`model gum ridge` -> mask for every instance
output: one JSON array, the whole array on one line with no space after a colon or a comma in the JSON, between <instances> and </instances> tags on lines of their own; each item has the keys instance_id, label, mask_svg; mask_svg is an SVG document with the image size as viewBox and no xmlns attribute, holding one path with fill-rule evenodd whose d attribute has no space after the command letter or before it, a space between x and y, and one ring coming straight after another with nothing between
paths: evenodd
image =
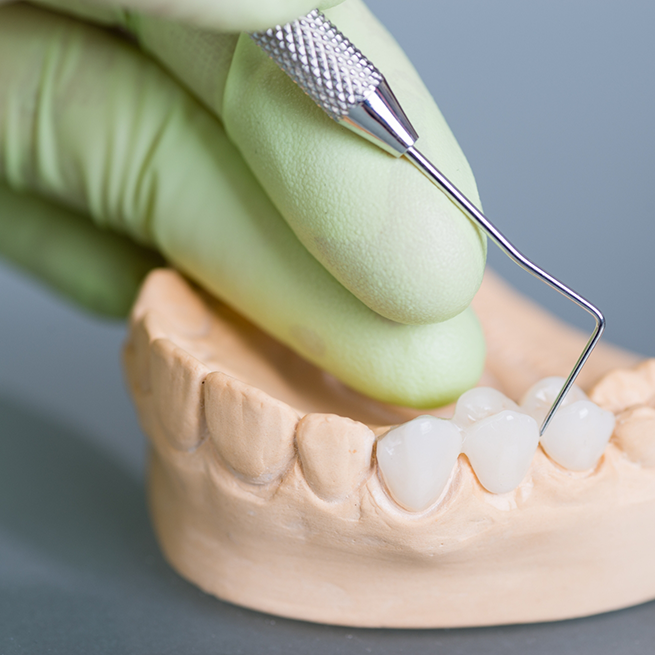
<instances>
[{"instance_id":1,"label":"model gum ridge","mask_svg":"<svg viewBox=\"0 0 655 655\"><path fill-rule=\"evenodd\" d=\"M539 426L558 389L580 346L581 337L488 275L475 304L490 344L485 385L465 393L454 406L431 415L379 403L351 391L170 271L161 269L149 275L135 307L125 357L130 385L143 427L152 442L149 481L150 505L156 531L168 561L185 577L220 598L255 609L299 619L356 626L446 627L554 620L611 610L655 598L655 569L650 562L655 539L655 359L633 366L633 356L607 347L593 356L580 379L587 392L575 387L540 440Z\"/></svg>"}]
</instances>

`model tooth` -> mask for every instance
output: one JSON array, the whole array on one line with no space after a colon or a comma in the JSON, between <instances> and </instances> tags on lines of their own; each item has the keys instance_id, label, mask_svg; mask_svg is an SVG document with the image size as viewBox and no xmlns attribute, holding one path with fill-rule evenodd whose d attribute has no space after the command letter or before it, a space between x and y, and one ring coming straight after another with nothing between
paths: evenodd
<instances>
[{"instance_id":1,"label":"model tooth","mask_svg":"<svg viewBox=\"0 0 655 655\"><path fill-rule=\"evenodd\" d=\"M618 369L611 372L605 376L595 385L590 394L590 399L598 405L616 414L632 407L649 404L655 397L655 360L648 360L636 368L628 370Z\"/></svg>"},{"instance_id":2,"label":"model tooth","mask_svg":"<svg viewBox=\"0 0 655 655\"><path fill-rule=\"evenodd\" d=\"M421 416L391 430L377 443L377 459L380 472L391 496L402 506L411 511L420 511L425 509L438 499L447 483L461 450L462 440L460 431L452 422L430 416Z\"/></svg>"},{"instance_id":3,"label":"model tooth","mask_svg":"<svg viewBox=\"0 0 655 655\"><path fill-rule=\"evenodd\" d=\"M552 376L541 380L535 384L526 392L521 401L521 411L532 416L541 425L549 410L566 381L564 377ZM575 402L582 400L588 400L586 395L578 386L573 385L565 397L560 409Z\"/></svg>"},{"instance_id":4,"label":"model tooth","mask_svg":"<svg viewBox=\"0 0 655 655\"><path fill-rule=\"evenodd\" d=\"M150 384L155 412L159 427L171 445L180 450L192 450L200 444L206 435L203 410L202 389L203 381L210 371L207 367L165 337L153 341L150 350Z\"/></svg>"},{"instance_id":5,"label":"model tooth","mask_svg":"<svg viewBox=\"0 0 655 655\"><path fill-rule=\"evenodd\" d=\"M163 326L164 321L158 313L151 310L142 313L140 318L132 322L128 340L124 352L124 360L130 384L134 393L147 393L151 392L150 353L150 343L159 338L165 338L167 334Z\"/></svg>"},{"instance_id":6,"label":"model tooth","mask_svg":"<svg viewBox=\"0 0 655 655\"><path fill-rule=\"evenodd\" d=\"M340 416L325 414L307 414L298 424L296 434L298 452L305 478L316 495L327 501L337 501L347 498L370 474L374 436L371 430L363 424Z\"/></svg>"},{"instance_id":7,"label":"model tooth","mask_svg":"<svg viewBox=\"0 0 655 655\"><path fill-rule=\"evenodd\" d=\"M150 382L149 361L148 353L149 341L148 335L143 324L143 319L132 323L127 343L123 351L123 363L127 374L128 382L133 393L148 393Z\"/></svg>"},{"instance_id":8,"label":"model tooth","mask_svg":"<svg viewBox=\"0 0 655 655\"><path fill-rule=\"evenodd\" d=\"M603 410L589 400L579 400L559 409L551 421L541 439L541 446L552 459L563 467L575 471L583 471L594 467L603 453L612 434L615 424L615 417L611 412Z\"/></svg>"},{"instance_id":9,"label":"model tooth","mask_svg":"<svg viewBox=\"0 0 655 655\"><path fill-rule=\"evenodd\" d=\"M469 390L462 395L457 402L456 408L453 420L461 429L465 429L474 423L504 410L508 410L519 411L518 406L498 390L488 387L480 387Z\"/></svg>"},{"instance_id":10,"label":"model tooth","mask_svg":"<svg viewBox=\"0 0 655 655\"><path fill-rule=\"evenodd\" d=\"M483 487L493 493L506 493L516 488L526 475L539 443L539 428L536 421L531 416L510 410L505 410L475 423L466 429L463 449Z\"/></svg>"},{"instance_id":11,"label":"model tooth","mask_svg":"<svg viewBox=\"0 0 655 655\"><path fill-rule=\"evenodd\" d=\"M144 286L132 311L133 316L139 318L145 313L152 312L148 308L154 306L165 310L165 314L159 317L174 328L174 333L188 336L206 334L211 322L211 315L206 305L197 294L192 292L190 285L176 272L171 269L156 269L148 275L148 285Z\"/></svg>"},{"instance_id":12,"label":"model tooth","mask_svg":"<svg viewBox=\"0 0 655 655\"><path fill-rule=\"evenodd\" d=\"M295 456L294 437L298 416L289 406L272 398L262 391L245 384L216 370L207 376L204 387L205 414L210 436L221 458L235 472L248 481L259 484L269 482L282 474Z\"/></svg>"},{"instance_id":13,"label":"model tooth","mask_svg":"<svg viewBox=\"0 0 655 655\"><path fill-rule=\"evenodd\" d=\"M626 454L631 461L638 463L645 467L655 467L655 408L648 406L641 406L624 411L618 416L615 432L616 445Z\"/></svg>"}]
</instances>

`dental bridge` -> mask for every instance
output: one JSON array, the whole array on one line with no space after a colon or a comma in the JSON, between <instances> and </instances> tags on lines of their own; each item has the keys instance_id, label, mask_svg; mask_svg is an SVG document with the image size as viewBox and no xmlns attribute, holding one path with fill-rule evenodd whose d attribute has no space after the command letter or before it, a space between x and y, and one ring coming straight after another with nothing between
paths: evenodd
<instances>
[{"instance_id":1,"label":"dental bridge","mask_svg":"<svg viewBox=\"0 0 655 655\"><path fill-rule=\"evenodd\" d=\"M390 494L397 503L410 512L420 512L429 508L439 499L446 488L461 452L465 454L480 484L490 493L502 494L514 491L527 476L539 444L553 462L567 471L585 472L596 467L608 444L616 423L613 413L601 408L589 399L581 389L574 385L546 433L540 438L539 425L564 382L564 378L550 377L538 382L527 391L519 406L499 391L485 387L474 388L460 396L451 421L428 415L419 417L392 429L378 441L376 455L378 467Z\"/></svg>"},{"instance_id":2,"label":"dental bridge","mask_svg":"<svg viewBox=\"0 0 655 655\"><path fill-rule=\"evenodd\" d=\"M567 396L584 365L601 337L605 327L605 318L598 308L527 258L486 218L484 214L415 147L418 136L382 74L319 10L315 9L305 16L287 24L251 34L252 38L291 79L301 87L310 98L334 120L396 157L406 157L485 233L509 257L519 266L581 307L594 317L597 325L570 373L555 396L538 429L538 436L543 435Z\"/></svg>"}]
</instances>

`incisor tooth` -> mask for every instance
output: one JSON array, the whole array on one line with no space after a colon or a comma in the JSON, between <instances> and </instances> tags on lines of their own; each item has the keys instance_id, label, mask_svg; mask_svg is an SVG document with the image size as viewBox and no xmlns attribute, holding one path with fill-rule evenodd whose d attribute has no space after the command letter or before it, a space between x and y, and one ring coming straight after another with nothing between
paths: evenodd
<instances>
[{"instance_id":1,"label":"incisor tooth","mask_svg":"<svg viewBox=\"0 0 655 655\"><path fill-rule=\"evenodd\" d=\"M365 425L341 416L325 414L308 414L300 420L296 430L296 439L299 456L305 478L316 495L327 501L336 501L346 498L360 485L370 472L372 451L374 436L371 430Z\"/></svg>"},{"instance_id":2,"label":"incisor tooth","mask_svg":"<svg viewBox=\"0 0 655 655\"><path fill-rule=\"evenodd\" d=\"M491 493L506 493L516 488L526 475L539 443L539 427L532 417L515 411L505 410L475 423L466 429L463 449L469 460L480 483Z\"/></svg>"},{"instance_id":3,"label":"incisor tooth","mask_svg":"<svg viewBox=\"0 0 655 655\"><path fill-rule=\"evenodd\" d=\"M554 401L565 382L565 378L556 376L552 376L543 379L536 383L525 393L521 401L521 411L531 416L541 425ZM582 400L588 400L586 395L578 386L573 385L565 397L560 409L575 402Z\"/></svg>"},{"instance_id":4,"label":"incisor tooth","mask_svg":"<svg viewBox=\"0 0 655 655\"><path fill-rule=\"evenodd\" d=\"M612 434L615 423L614 415L610 411L603 410L589 400L580 400L560 408L553 418L541 439L541 446L551 458L563 467L575 471L583 471L594 467L603 453Z\"/></svg>"},{"instance_id":5,"label":"incisor tooth","mask_svg":"<svg viewBox=\"0 0 655 655\"><path fill-rule=\"evenodd\" d=\"M489 387L480 387L469 390L462 395L457 402L456 408L453 420L460 428L464 429L476 422L505 410L519 411L518 405L497 390Z\"/></svg>"},{"instance_id":6,"label":"incisor tooth","mask_svg":"<svg viewBox=\"0 0 655 655\"><path fill-rule=\"evenodd\" d=\"M460 431L452 422L430 416L421 416L389 431L377 444L377 459L380 472L391 496L402 506L411 511L420 511L426 509L439 498L450 476L461 450L462 439Z\"/></svg>"}]
</instances>

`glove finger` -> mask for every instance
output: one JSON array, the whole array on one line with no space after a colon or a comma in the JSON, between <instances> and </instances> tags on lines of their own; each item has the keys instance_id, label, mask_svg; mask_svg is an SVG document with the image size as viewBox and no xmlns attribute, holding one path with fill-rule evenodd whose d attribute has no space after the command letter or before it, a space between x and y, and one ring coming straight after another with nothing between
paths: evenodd
<instances>
[{"instance_id":1,"label":"glove finger","mask_svg":"<svg viewBox=\"0 0 655 655\"><path fill-rule=\"evenodd\" d=\"M481 372L484 356L483 338L475 316L469 311L441 324L418 326L400 325L379 316L350 294L304 249L270 201L215 118L149 60L125 42L86 25L23 5L0 9L0 165L5 165L4 176L15 187L33 189L86 211L99 223L119 228L160 249L170 261L293 349L356 389L385 401L420 406L444 404L475 383Z\"/></svg>"},{"instance_id":2,"label":"glove finger","mask_svg":"<svg viewBox=\"0 0 655 655\"><path fill-rule=\"evenodd\" d=\"M308 250L345 286L373 310L397 322L420 324L447 320L468 306L481 282L486 256L486 239L459 209L406 161L394 159L331 121L243 34L239 40L233 35L212 34L147 15L130 15L124 21L143 45L224 120L229 134L276 205ZM471 200L479 205L477 190L468 163L435 104L401 49L359 0L350 0L326 13L384 73L421 136L418 146Z\"/></svg>"},{"instance_id":3,"label":"glove finger","mask_svg":"<svg viewBox=\"0 0 655 655\"><path fill-rule=\"evenodd\" d=\"M111 0L95 0L91 3L87 0L36 0L36 4L67 13L86 19L107 24L122 24L126 19L128 13L133 11L218 32L234 32L259 30L278 24L283 24L306 14L316 7L323 9L336 5L341 0L237 0L181 0L177 2L161 2L161 0L123 0L119 3Z\"/></svg>"},{"instance_id":4,"label":"glove finger","mask_svg":"<svg viewBox=\"0 0 655 655\"><path fill-rule=\"evenodd\" d=\"M87 219L32 195L17 193L0 182L0 255L12 262L70 300L90 311L113 317L126 317L142 281L151 268L163 265L164 259L156 252L138 245L125 236L99 229Z\"/></svg>"},{"instance_id":5,"label":"glove finger","mask_svg":"<svg viewBox=\"0 0 655 655\"><path fill-rule=\"evenodd\" d=\"M468 306L481 281L486 255L486 239L461 211L404 159L397 160L332 121L244 34L235 45L233 36L210 35L147 17L134 16L131 25L142 46L161 61L218 115L262 185L303 244L331 273L368 306L392 320L407 323L431 323L452 317ZM353 43L371 59L386 77L421 137L417 146L477 205L479 200L473 175L461 150L426 88L399 46L359 0L350 0L326 13Z\"/></svg>"}]
</instances>

